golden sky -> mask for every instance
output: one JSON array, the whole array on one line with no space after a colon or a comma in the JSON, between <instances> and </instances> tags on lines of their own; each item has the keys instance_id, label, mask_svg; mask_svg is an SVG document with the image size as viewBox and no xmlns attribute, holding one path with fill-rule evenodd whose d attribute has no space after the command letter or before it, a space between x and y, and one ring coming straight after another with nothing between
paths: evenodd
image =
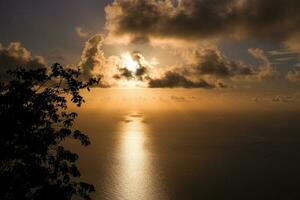
<instances>
[{"instance_id":1,"label":"golden sky","mask_svg":"<svg viewBox=\"0 0 300 200\"><path fill-rule=\"evenodd\" d=\"M71 4L67 1L60 1L60 8L54 9L57 1L42 3L34 0L27 4L12 2L1 2L2 13L0 23L6 27L0 39L0 51L1 77L5 78L4 71L21 65L30 68L41 66L49 66L54 62L59 62L68 67L79 66L83 72L83 80L94 76L102 77L100 87L113 88L177 88L211 90L215 90L221 93L225 91L261 92L273 92L275 96L297 95L300 86L299 55L300 30L298 24L299 19L300 3L296 0L289 0L285 1L277 0L195 0L121 0L99 1L91 0L83 2L77 1ZM16 18L9 18L12 10L16 11ZM64 17L64 8L69 8L68 16Z\"/></svg>"}]
</instances>

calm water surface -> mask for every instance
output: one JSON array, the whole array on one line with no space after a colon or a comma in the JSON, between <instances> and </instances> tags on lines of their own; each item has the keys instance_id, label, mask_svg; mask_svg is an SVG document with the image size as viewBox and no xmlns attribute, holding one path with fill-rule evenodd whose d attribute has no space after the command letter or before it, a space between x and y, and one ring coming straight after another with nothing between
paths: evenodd
<instances>
[{"instance_id":1,"label":"calm water surface","mask_svg":"<svg viewBox=\"0 0 300 200\"><path fill-rule=\"evenodd\" d=\"M205 200L224 199L300 199L300 132L299 113L271 112L242 112L238 113L222 112L142 112L132 111L124 113L102 113L92 110L81 112L78 121L78 126L90 135L92 142L90 147L83 149L73 145L81 155L80 166L83 173L83 178L94 184L97 189L94 199L121 200L160 200L201 199Z\"/></svg>"}]
</instances>

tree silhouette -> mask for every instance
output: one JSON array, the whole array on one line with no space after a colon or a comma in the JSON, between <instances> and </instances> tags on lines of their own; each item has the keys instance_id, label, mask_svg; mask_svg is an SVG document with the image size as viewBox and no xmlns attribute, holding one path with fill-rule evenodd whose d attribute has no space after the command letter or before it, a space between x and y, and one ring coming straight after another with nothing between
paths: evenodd
<instances>
[{"instance_id":1,"label":"tree silhouette","mask_svg":"<svg viewBox=\"0 0 300 200\"><path fill-rule=\"evenodd\" d=\"M80 69L66 69L57 63L50 68L41 68L33 70L28 70L21 68L8 72L12 78L9 82L0 82L0 122L1 126L0 141L0 199L67 199L77 196L83 199L90 199L89 193L94 192L94 187L87 183L79 181L80 173L75 163L78 159L78 155L66 149L63 145L63 141L69 138L77 140L84 146L90 145L89 138L80 131L71 129L77 114L68 110L67 104L70 101L79 106L85 101L80 94L80 90L85 88L90 90L90 86L96 84L100 81L96 79L91 79L86 82L80 80Z\"/></svg>"}]
</instances>

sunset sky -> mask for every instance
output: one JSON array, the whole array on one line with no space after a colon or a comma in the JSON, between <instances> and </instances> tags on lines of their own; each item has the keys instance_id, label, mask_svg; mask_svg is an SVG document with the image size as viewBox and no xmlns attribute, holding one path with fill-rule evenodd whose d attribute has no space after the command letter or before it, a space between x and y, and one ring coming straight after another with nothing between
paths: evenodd
<instances>
[{"instance_id":1,"label":"sunset sky","mask_svg":"<svg viewBox=\"0 0 300 200\"><path fill-rule=\"evenodd\" d=\"M0 51L1 77L5 77L4 72L16 66L22 65L28 67L45 66L57 62L69 67L78 66L83 69L83 78L102 76L100 87L119 88L198 88L206 90L216 90L220 92L241 91L252 95L251 99L259 100L255 93L273 92L271 99L283 102L292 102L299 97L297 92L300 88L300 65L299 61L300 43L300 30L299 26L300 18L300 4L298 0L289 0L285 1L277 0L201 0L197 1L187 0L163 0L159 1L151 0L89 0L85 1L77 0L61 0L47 1L29 0L25 1L11 0L0 1L0 22L1 26L0 41Z\"/></svg>"},{"instance_id":2,"label":"sunset sky","mask_svg":"<svg viewBox=\"0 0 300 200\"><path fill-rule=\"evenodd\" d=\"M239 200L243 199L260 200L300 200L299 182L300 154L300 0L0 0L0 82L9 83L12 77L5 72L20 66L29 69L49 67L57 62L69 69L79 67L82 73L79 78L81 83L93 77L100 78L100 83L89 91L79 90L86 102L78 107L77 86L84 89L75 81L76 71L65 83L66 77L54 71L50 81L37 81L40 85L36 87L33 76L32 85L20 79L20 82L38 95L43 88L49 93L59 93L62 86L63 94L73 94L63 96L77 104L67 103L70 116L65 114L65 105L56 99L48 103L43 97L37 98L12 81L7 105L2 106L7 112L0 111L2 122L10 114L22 133L23 127L18 117L27 125L27 115L18 116L13 109L28 109L35 114L37 106L32 109L27 101L8 101L23 91L25 96L50 110L38 112L48 121L48 115L69 129L69 120L56 120L53 109L67 119L79 114L72 128L82 130L91 140L91 145L83 149L77 143L64 139L62 143L80 156L78 164L83 179L94 185L96 190L91 199L118 200L176 200L189 199L218 200L222 199ZM50 124L43 122L48 127L60 128L52 120ZM5 84L1 84L2 96L7 94ZM30 134L34 134L38 126L32 126ZM25 140L23 135L16 132L21 141ZM30 192L39 191L36 185ZM68 135L68 131L62 131L61 135Z\"/></svg>"}]
</instances>

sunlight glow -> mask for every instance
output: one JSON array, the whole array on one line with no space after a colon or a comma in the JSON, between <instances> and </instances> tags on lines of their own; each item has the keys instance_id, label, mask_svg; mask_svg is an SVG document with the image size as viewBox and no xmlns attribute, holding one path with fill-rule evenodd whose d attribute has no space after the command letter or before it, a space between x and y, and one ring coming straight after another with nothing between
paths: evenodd
<instances>
[{"instance_id":1,"label":"sunlight glow","mask_svg":"<svg viewBox=\"0 0 300 200\"><path fill-rule=\"evenodd\" d=\"M144 87L139 81L135 80L120 80L118 83L121 89L122 88L129 88L133 89L136 88L140 88Z\"/></svg>"},{"instance_id":2,"label":"sunlight glow","mask_svg":"<svg viewBox=\"0 0 300 200\"><path fill-rule=\"evenodd\" d=\"M127 53L123 53L121 56L122 62L127 69L133 72L135 72L138 68L139 67L137 62L134 60L129 52L125 52Z\"/></svg>"}]
</instances>

